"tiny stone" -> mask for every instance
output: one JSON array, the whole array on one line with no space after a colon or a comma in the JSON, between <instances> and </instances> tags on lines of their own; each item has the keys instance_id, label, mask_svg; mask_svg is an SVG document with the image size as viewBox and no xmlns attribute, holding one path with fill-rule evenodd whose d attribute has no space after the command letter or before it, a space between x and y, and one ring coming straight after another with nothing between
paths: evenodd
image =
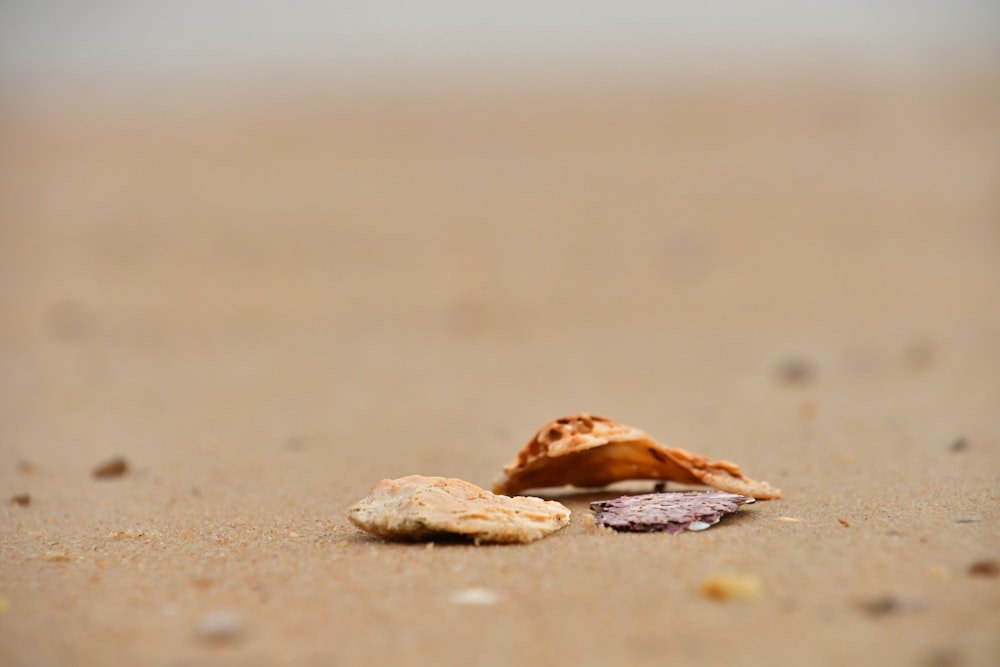
<instances>
[{"instance_id":1,"label":"tiny stone","mask_svg":"<svg viewBox=\"0 0 1000 667\"><path fill-rule=\"evenodd\" d=\"M992 577L997 577L1000 573L1000 565L994 560L982 560L974 563L969 566L968 570L969 576Z\"/></svg>"},{"instance_id":2,"label":"tiny stone","mask_svg":"<svg viewBox=\"0 0 1000 667\"><path fill-rule=\"evenodd\" d=\"M21 507L28 507L31 503L31 499L30 495L26 493L22 493L13 496L10 501L11 503Z\"/></svg>"},{"instance_id":3,"label":"tiny stone","mask_svg":"<svg viewBox=\"0 0 1000 667\"><path fill-rule=\"evenodd\" d=\"M758 577L745 575L711 575L702 580L700 591L706 597L720 601L748 600L757 599L763 595L763 587Z\"/></svg>"},{"instance_id":4,"label":"tiny stone","mask_svg":"<svg viewBox=\"0 0 1000 667\"><path fill-rule=\"evenodd\" d=\"M887 594L858 603L858 607L863 611L872 616L883 616L898 611L901 607L899 600L895 596Z\"/></svg>"},{"instance_id":5,"label":"tiny stone","mask_svg":"<svg viewBox=\"0 0 1000 667\"><path fill-rule=\"evenodd\" d=\"M791 358L785 360L780 363L777 369L778 378L782 383L790 385L800 385L809 383L814 379L815 371L812 365L807 360L796 358Z\"/></svg>"},{"instance_id":6,"label":"tiny stone","mask_svg":"<svg viewBox=\"0 0 1000 667\"><path fill-rule=\"evenodd\" d=\"M197 633L199 639L208 643L220 644L233 643L241 639L244 633L244 624L242 616L239 612L228 610L216 610L203 617L199 623Z\"/></svg>"},{"instance_id":7,"label":"tiny stone","mask_svg":"<svg viewBox=\"0 0 1000 667\"><path fill-rule=\"evenodd\" d=\"M44 559L51 562L67 562L71 561L71 556L65 552L50 551L46 551L43 555Z\"/></svg>"},{"instance_id":8,"label":"tiny stone","mask_svg":"<svg viewBox=\"0 0 1000 667\"><path fill-rule=\"evenodd\" d=\"M93 469L91 474L98 479L104 479L120 477L126 473L129 467L127 461L121 457L117 457L104 462Z\"/></svg>"},{"instance_id":9,"label":"tiny stone","mask_svg":"<svg viewBox=\"0 0 1000 667\"><path fill-rule=\"evenodd\" d=\"M287 450L297 452L302 450L306 444L306 438L299 436L293 436L286 439L283 443L283 447Z\"/></svg>"},{"instance_id":10,"label":"tiny stone","mask_svg":"<svg viewBox=\"0 0 1000 667\"><path fill-rule=\"evenodd\" d=\"M934 564L929 566L927 570L928 574L938 579L948 579L950 575L948 569L943 566L939 564Z\"/></svg>"},{"instance_id":11,"label":"tiny stone","mask_svg":"<svg viewBox=\"0 0 1000 667\"><path fill-rule=\"evenodd\" d=\"M211 588L215 582L209 577L205 577L203 576L194 578L191 582L194 587L201 590L205 590Z\"/></svg>"},{"instance_id":12,"label":"tiny stone","mask_svg":"<svg viewBox=\"0 0 1000 667\"><path fill-rule=\"evenodd\" d=\"M960 452L965 451L970 448L971 444L967 437L961 436L956 439L950 446L950 450L953 452Z\"/></svg>"},{"instance_id":13,"label":"tiny stone","mask_svg":"<svg viewBox=\"0 0 1000 667\"><path fill-rule=\"evenodd\" d=\"M957 649L945 648L936 650L928 654L924 660L920 663L923 667L959 667L965 664L961 653Z\"/></svg>"},{"instance_id":14,"label":"tiny stone","mask_svg":"<svg viewBox=\"0 0 1000 667\"><path fill-rule=\"evenodd\" d=\"M932 341L926 340L916 340L906 347L903 354L905 363L914 370L924 370L930 367L933 363L937 354L937 347Z\"/></svg>"},{"instance_id":15,"label":"tiny stone","mask_svg":"<svg viewBox=\"0 0 1000 667\"><path fill-rule=\"evenodd\" d=\"M472 587L455 591L450 595L450 600L453 604L472 606L491 606L497 603L498 599L498 595L489 589L478 587Z\"/></svg>"}]
</instances>

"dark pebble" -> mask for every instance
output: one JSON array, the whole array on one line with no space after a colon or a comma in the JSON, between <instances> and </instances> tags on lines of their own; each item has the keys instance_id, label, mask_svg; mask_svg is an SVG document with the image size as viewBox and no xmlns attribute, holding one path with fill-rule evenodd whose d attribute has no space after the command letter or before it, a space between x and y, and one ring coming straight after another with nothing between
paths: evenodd
<instances>
[{"instance_id":1,"label":"dark pebble","mask_svg":"<svg viewBox=\"0 0 1000 667\"><path fill-rule=\"evenodd\" d=\"M123 458L117 457L104 462L93 469L92 474L96 479L106 479L120 477L124 475L128 471L129 467L127 461Z\"/></svg>"},{"instance_id":2,"label":"dark pebble","mask_svg":"<svg viewBox=\"0 0 1000 667\"><path fill-rule=\"evenodd\" d=\"M970 448L971 443L966 437L962 436L957 438L950 446L950 450L953 452L960 452L965 451Z\"/></svg>"},{"instance_id":3,"label":"dark pebble","mask_svg":"<svg viewBox=\"0 0 1000 667\"><path fill-rule=\"evenodd\" d=\"M800 385L808 383L815 379L816 372L812 364L803 359L791 358L783 361L778 365L777 372L778 380L784 384L791 385Z\"/></svg>"},{"instance_id":4,"label":"dark pebble","mask_svg":"<svg viewBox=\"0 0 1000 667\"><path fill-rule=\"evenodd\" d=\"M969 565L968 572L969 576L990 577L997 577L1000 573L1000 565L994 560L982 560Z\"/></svg>"},{"instance_id":5,"label":"dark pebble","mask_svg":"<svg viewBox=\"0 0 1000 667\"><path fill-rule=\"evenodd\" d=\"M899 611L901 606L898 598L892 595L883 595L859 603L858 606L864 612L872 616L884 616Z\"/></svg>"}]
</instances>

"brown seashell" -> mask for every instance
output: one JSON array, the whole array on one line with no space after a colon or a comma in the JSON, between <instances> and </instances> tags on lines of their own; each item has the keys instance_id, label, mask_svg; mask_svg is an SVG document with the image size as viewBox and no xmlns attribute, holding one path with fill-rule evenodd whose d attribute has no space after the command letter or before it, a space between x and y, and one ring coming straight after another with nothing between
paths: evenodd
<instances>
[{"instance_id":1,"label":"brown seashell","mask_svg":"<svg viewBox=\"0 0 1000 667\"><path fill-rule=\"evenodd\" d=\"M781 498L781 491L765 482L754 480L743 475L736 464L724 460L713 461L682 449L665 447L640 430L630 426L616 423L606 418L580 413L552 421L544 425L522 449L514 460L505 466L494 484L493 492L511 495L526 490L570 485L587 488L602 487L615 482L629 480L667 480L685 484L703 484L725 491L759 499Z\"/></svg>"},{"instance_id":2,"label":"brown seashell","mask_svg":"<svg viewBox=\"0 0 1000 667\"><path fill-rule=\"evenodd\" d=\"M542 538L569 524L570 511L558 502L529 497L511 497L496 495L460 479L414 475L392 480L383 480L374 486L368 496L347 510L349 518L359 528L385 539L418 541L436 539L452 535L471 539L478 543L528 543Z\"/></svg>"}]
</instances>

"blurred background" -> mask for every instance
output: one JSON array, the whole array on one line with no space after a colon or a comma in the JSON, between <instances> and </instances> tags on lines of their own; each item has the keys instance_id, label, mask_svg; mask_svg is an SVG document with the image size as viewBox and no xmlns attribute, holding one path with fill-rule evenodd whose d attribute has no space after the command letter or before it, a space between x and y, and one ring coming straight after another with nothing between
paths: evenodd
<instances>
[{"instance_id":1,"label":"blurred background","mask_svg":"<svg viewBox=\"0 0 1000 667\"><path fill-rule=\"evenodd\" d=\"M272 91L291 84L327 92L351 85L425 83L427 78L460 77L489 85L538 77L590 81L638 76L653 84L666 75L745 72L748 68L811 73L814 67L850 68L859 73L891 69L944 74L956 67L996 65L1000 11L990 0L798 2L767 0L748 6L735 0L691 7L691 3L630 0L613 7L603 2L404 2L397 0L363 3L296 0L290 2L209 0L135 4L118 0L97 0L84 6L70 1L4 2L0 57L4 85L17 88L153 92L167 88L266 86Z\"/></svg>"},{"instance_id":2,"label":"blurred background","mask_svg":"<svg viewBox=\"0 0 1000 667\"><path fill-rule=\"evenodd\" d=\"M3 446L62 450L66 441L109 443L140 433L150 456L174 459L172 444L234 449L302 434L365 433L377 447L395 448L402 433L428 444L421 456L449 460L459 431L491 446L465 464L491 468L517 429L581 408L631 419L697 448L732 405L753 412L769 399L782 360L809 365L810 378L891 377L907 365L948 358L975 383L998 335L1000 219L1000 5L994 2L723 2L705 6L674 2L197 2L4 2L0 8L0 331ZM940 392L913 396L914 406L933 405L954 387L945 381ZM970 409L986 418L993 385L985 385ZM863 400L844 410L886 412Z\"/></svg>"}]
</instances>

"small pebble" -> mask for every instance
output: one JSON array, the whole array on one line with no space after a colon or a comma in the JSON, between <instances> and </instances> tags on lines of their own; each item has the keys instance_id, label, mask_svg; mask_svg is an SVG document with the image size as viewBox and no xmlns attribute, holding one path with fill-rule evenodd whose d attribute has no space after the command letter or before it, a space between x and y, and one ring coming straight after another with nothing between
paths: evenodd
<instances>
[{"instance_id":1,"label":"small pebble","mask_svg":"<svg viewBox=\"0 0 1000 667\"><path fill-rule=\"evenodd\" d=\"M103 479L116 478L125 474L129 468L127 461L121 457L116 457L104 462L97 466L92 471L92 475L98 479Z\"/></svg>"},{"instance_id":2,"label":"small pebble","mask_svg":"<svg viewBox=\"0 0 1000 667\"><path fill-rule=\"evenodd\" d=\"M971 444L967 437L962 436L955 439L951 444L949 449L953 452L961 452L965 451L970 448Z\"/></svg>"},{"instance_id":3,"label":"small pebble","mask_svg":"<svg viewBox=\"0 0 1000 667\"><path fill-rule=\"evenodd\" d=\"M909 344L903 351L904 363L912 369L919 371L925 370L933 365L937 353L937 347L931 340L916 340Z\"/></svg>"},{"instance_id":4,"label":"small pebble","mask_svg":"<svg viewBox=\"0 0 1000 667\"><path fill-rule=\"evenodd\" d=\"M199 639L204 642L215 644L228 644L237 642L243 637L245 630L242 614L232 610L216 610L205 615L198 624L197 633Z\"/></svg>"},{"instance_id":5,"label":"small pebble","mask_svg":"<svg viewBox=\"0 0 1000 667\"><path fill-rule=\"evenodd\" d=\"M283 443L284 449L296 452L300 451L305 447L306 441L304 437L298 436L293 436L286 439Z\"/></svg>"},{"instance_id":6,"label":"small pebble","mask_svg":"<svg viewBox=\"0 0 1000 667\"><path fill-rule=\"evenodd\" d=\"M953 648L941 648L933 651L926 655L924 659L919 664L923 667L960 667L965 664L962 653L958 650Z\"/></svg>"},{"instance_id":7,"label":"small pebble","mask_svg":"<svg viewBox=\"0 0 1000 667\"><path fill-rule=\"evenodd\" d=\"M844 527L850 527L850 525L848 521L844 519L838 519L839 523Z\"/></svg>"},{"instance_id":8,"label":"small pebble","mask_svg":"<svg viewBox=\"0 0 1000 667\"><path fill-rule=\"evenodd\" d=\"M863 611L868 614L875 617L882 616L898 611L901 605L898 599L892 595L887 594L859 602L857 606Z\"/></svg>"},{"instance_id":9,"label":"small pebble","mask_svg":"<svg viewBox=\"0 0 1000 667\"><path fill-rule=\"evenodd\" d=\"M497 603L498 599L497 594L488 589L480 587L472 587L455 591L450 595L450 600L453 604L472 606L491 606Z\"/></svg>"},{"instance_id":10,"label":"small pebble","mask_svg":"<svg viewBox=\"0 0 1000 667\"><path fill-rule=\"evenodd\" d=\"M68 553L59 551L47 551L42 554L44 559L51 562L69 562L73 559Z\"/></svg>"},{"instance_id":11,"label":"small pebble","mask_svg":"<svg viewBox=\"0 0 1000 667\"><path fill-rule=\"evenodd\" d=\"M719 601L753 600L759 598L763 595L763 587L760 579L755 576L745 575L711 575L702 580L700 591L703 596Z\"/></svg>"},{"instance_id":12,"label":"small pebble","mask_svg":"<svg viewBox=\"0 0 1000 667\"><path fill-rule=\"evenodd\" d=\"M22 507L28 507L31 503L31 499L30 495L26 493L23 493L12 496L10 503Z\"/></svg>"},{"instance_id":13,"label":"small pebble","mask_svg":"<svg viewBox=\"0 0 1000 667\"><path fill-rule=\"evenodd\" d=\"M995 577L1000 576L1000 565L994 560L982 560L971 564L968 569L969 576L990 577Z\"/></svg>"},{"instance_id":14,"label":"small pebble","mask_svg":"<svg viewBox=\"0 0 1000 667\"><path fill-rule=\"evenodd\" d=\"M780 382L789 385L802 385L811 382L814 378L816 373L814 367L808 361L798 358L792 358L782 361L777 368L777 376Z\"/></svg>"},{"instance_id":15,"label":"small pebble","mask_svg":"<svg viewBox=\"0 0 1000 667\"><path fill-rule=\"evenodd\" d=\"M933 564L927 567L928 574L938 579L944 580L949 578L950 574L947 568L939 564Z\"/></svg>"}]
</instances>

